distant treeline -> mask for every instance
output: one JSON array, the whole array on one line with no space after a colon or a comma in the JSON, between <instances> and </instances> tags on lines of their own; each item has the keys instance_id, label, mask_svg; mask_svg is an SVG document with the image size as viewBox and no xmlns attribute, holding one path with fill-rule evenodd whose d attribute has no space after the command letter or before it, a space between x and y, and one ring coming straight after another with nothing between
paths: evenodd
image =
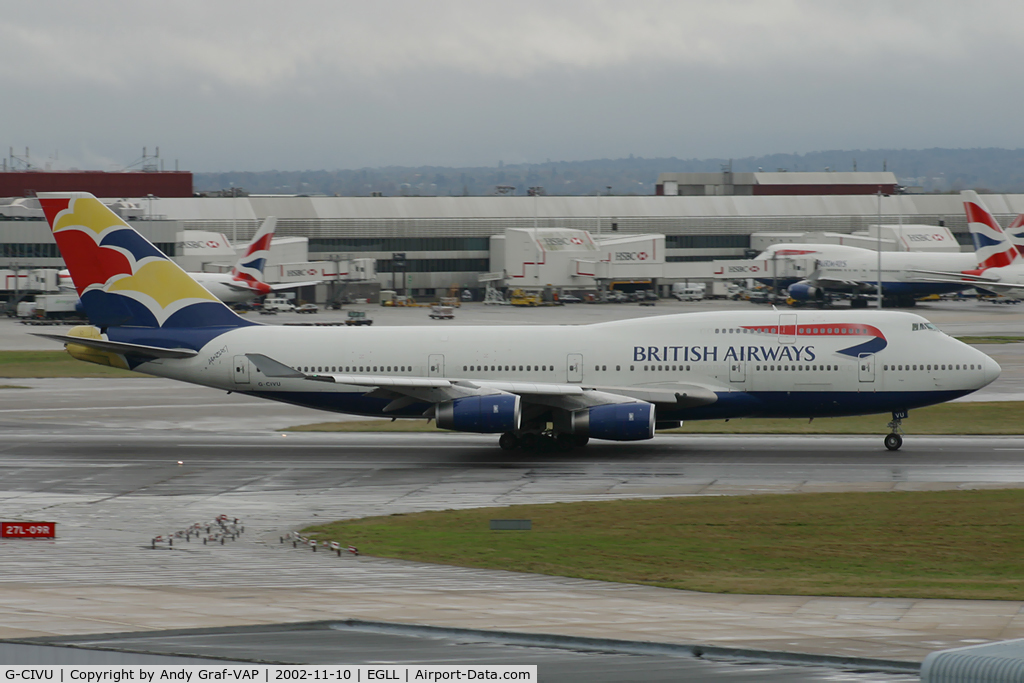
<instances>
[{"instance_id":1,"label":"distant treeline","mask_svg":"<svg viewBox=\"0 0 1024 683\"><path fill-rule=\"evenodd\" d=\"M457 168L445 167L387 167L344 170L193 173L196 192L213 193L238 188L249 194L291 194L363 196L379 193L384 196L485 196L502 192L525 196L533 187L548 195L591 195L597 193L620 195L653 195L658 175L664 172L719 172L728 163L734 172L773 171L892 171L902 185L919 188L926 192L956 192L962 189L976 189L983 192L1024 193L1024 149L932 149L922 150L875 150L827 151L804 154L779 154L739 159L630 158Z\"/></svg>"}]
</instances>

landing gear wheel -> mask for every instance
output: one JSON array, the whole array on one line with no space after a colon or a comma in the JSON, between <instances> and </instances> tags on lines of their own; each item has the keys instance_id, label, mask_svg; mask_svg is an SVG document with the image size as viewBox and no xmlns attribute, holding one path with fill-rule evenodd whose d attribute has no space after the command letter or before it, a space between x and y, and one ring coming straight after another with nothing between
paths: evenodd
<instances>
[{"instance_id":1,"label":"landing gear wheel","mask_svg":"<svg viewBox=\"0 0 1024 683\"><path fill-rule=\"evenodd\" d=\"M576 438L573 434L562 433L555 436L555 445L557 450L561 452L571 452L576 446Z\"/></svg>"},{"instance_id":2,"label":"landing gear wheel","mask_svg":"<svg viewBox=\"0 0 1024 683\"><path fill-rule=\"evenodd\" d=\"M585 447L589 442L589 436L581 435L576 435L574 438L576 448L577 447Z\"/></svg>"},{"instance_id":3,"label":"landing gear wheel","mask_svg":"<svg viewBox=\"0 0 1024 683\"><path fill-rule=\"evenodd\" d=\"M514 450L520 447L520 439L513 433L509 432L507 433L503 433L499 439L498 444L501 449L507 451Z\"/></svg>"},{"instance_id":4,"label":"landing gear wheel","mask_svg":"<svg viewBox=\"0 0 1024 683\"><path fill-rule=\"evenodd\" d=\"M905 409L892 412L892 420L888 424L891 433L886 436L884 440L885 447L891 451L896 451L902 446L903 440L901 433L902 420L908 417L908 413Z\"/></svg>"},{"instance_id":5,"label":"landing gear wheel","mask_svg":"<svg viewBox=\"0 0 1024 683\"><path fill-rule=\"evenodd\" d=\"M519 446L524 450L537 450L540 444L540 436L535 433L524 433L519 438Z\"/></svg>"}]
</instances>

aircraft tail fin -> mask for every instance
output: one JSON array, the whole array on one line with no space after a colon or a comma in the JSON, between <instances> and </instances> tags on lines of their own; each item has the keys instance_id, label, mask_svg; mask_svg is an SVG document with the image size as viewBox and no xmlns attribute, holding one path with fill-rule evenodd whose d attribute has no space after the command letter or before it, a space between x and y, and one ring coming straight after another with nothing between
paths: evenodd
<instances>
[{"instance_id":1,"label":"aircraft tail fin","mask_svg":"<svg viewBox=\"0 0 1024 683\"><path fill-rule=\"evenodd\" d=\"M239 317L117 215L91 194L83 192L38 193L40 202L90 322L99 327L166 328L207 328L239 327L253 324Z\"/></svg>"},{"instance_id":2,"label":"aircraft tail fin","mask_svg":"<svg viewBox=\"0 0 1024 683\"><path fill-rule=\"evenodd\" d=\"M1024 213L1018 214L1005 231L1019 252L1024 256Z\"/></svg>"},{"instance_id":3,"label":"aircraft tail fin","mask_svg":"<svg viewBox=\"0 0 1024 683\"><path fill-rule=\"evenodd\" d=\"M238 281L258 290L255 283L265 283L264 274L264 267L270 252L271 243L276 230L277 217L268 216L264 221L248 245L244 254L239 258L231 272L232 279Z\"/></svg>"},{"instance_id":4,"label":"aircraft tail fin","mask_svg":"<svg viewBox=\"0 0 1024 683\"><path fill-rule=\"evenodd\" d=\"M975 191L962 191L961 196L964 204L968 225L975 247L979 271L1023 262L1021 255Z\"/></svg>"}]
</instances>

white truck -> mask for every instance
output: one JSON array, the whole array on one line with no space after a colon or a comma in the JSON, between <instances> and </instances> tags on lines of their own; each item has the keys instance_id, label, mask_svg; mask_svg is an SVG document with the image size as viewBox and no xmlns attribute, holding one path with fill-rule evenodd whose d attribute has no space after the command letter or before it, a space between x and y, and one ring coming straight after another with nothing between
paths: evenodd
<instances>
[{"instance_id":1,"label":"white truck","mask_svg":"<svg viewBox=\"0 0 1024 683\"><path fill-rule=\"evenodd\" d=\"M292 300L284 297L268 297L264 299L262 306L262 312L294 312L296 309Z\"/></svg>"},{"instance_id":2,"label":"white truck","mask_svg":"<svg viewBox=\"0 0 1024 683\"><path fill-rule=\"evenodd\" d=\"M702 300L705 296L705 285L702 283L674 283L672 286L672 295L680 301L697 301Z\"/></svg>"},{"instance_id":3,"label":"white truck","mask_svg":"<svg viewBox=\"0 0 1024 683\"><path fill-rule=\"evenodd\" d=\"M77 294L69 293L70 294L37 295L34 301L23 301L18 303L16 314L18 318L24 319L47 320L76 319L80 318L84 319L84 314L80 307L80 301Z\"/></svg>"}]
</instances>

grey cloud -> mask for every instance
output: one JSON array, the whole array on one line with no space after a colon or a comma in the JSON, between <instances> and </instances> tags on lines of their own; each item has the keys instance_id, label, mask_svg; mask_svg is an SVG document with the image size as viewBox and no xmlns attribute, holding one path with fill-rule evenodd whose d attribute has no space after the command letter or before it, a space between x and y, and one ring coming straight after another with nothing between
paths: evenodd
<instances>
[{"instance_id":1,"label":"grey cloud","mask_svg":"<svg viewBox=\"0 0 1024 683\"><path fill-rule=\"evenodd\" d=\"M1024 146L1014 114L1022 103L1016 76L1024 51L1015 33L1024 16L1020 3L894 2L529 2L510 5L461 2L183 2L163 4L95 0L89 3L23 3L0 29L0 87L19 94L7 117L8 145L61 151L62 162L87 164L98 159L134 159L142 145L161 145L165 156L195 170L337 168L399 164L464 165L620 156L739 156L848 147Z\"/></svg>"}]
</instances>

